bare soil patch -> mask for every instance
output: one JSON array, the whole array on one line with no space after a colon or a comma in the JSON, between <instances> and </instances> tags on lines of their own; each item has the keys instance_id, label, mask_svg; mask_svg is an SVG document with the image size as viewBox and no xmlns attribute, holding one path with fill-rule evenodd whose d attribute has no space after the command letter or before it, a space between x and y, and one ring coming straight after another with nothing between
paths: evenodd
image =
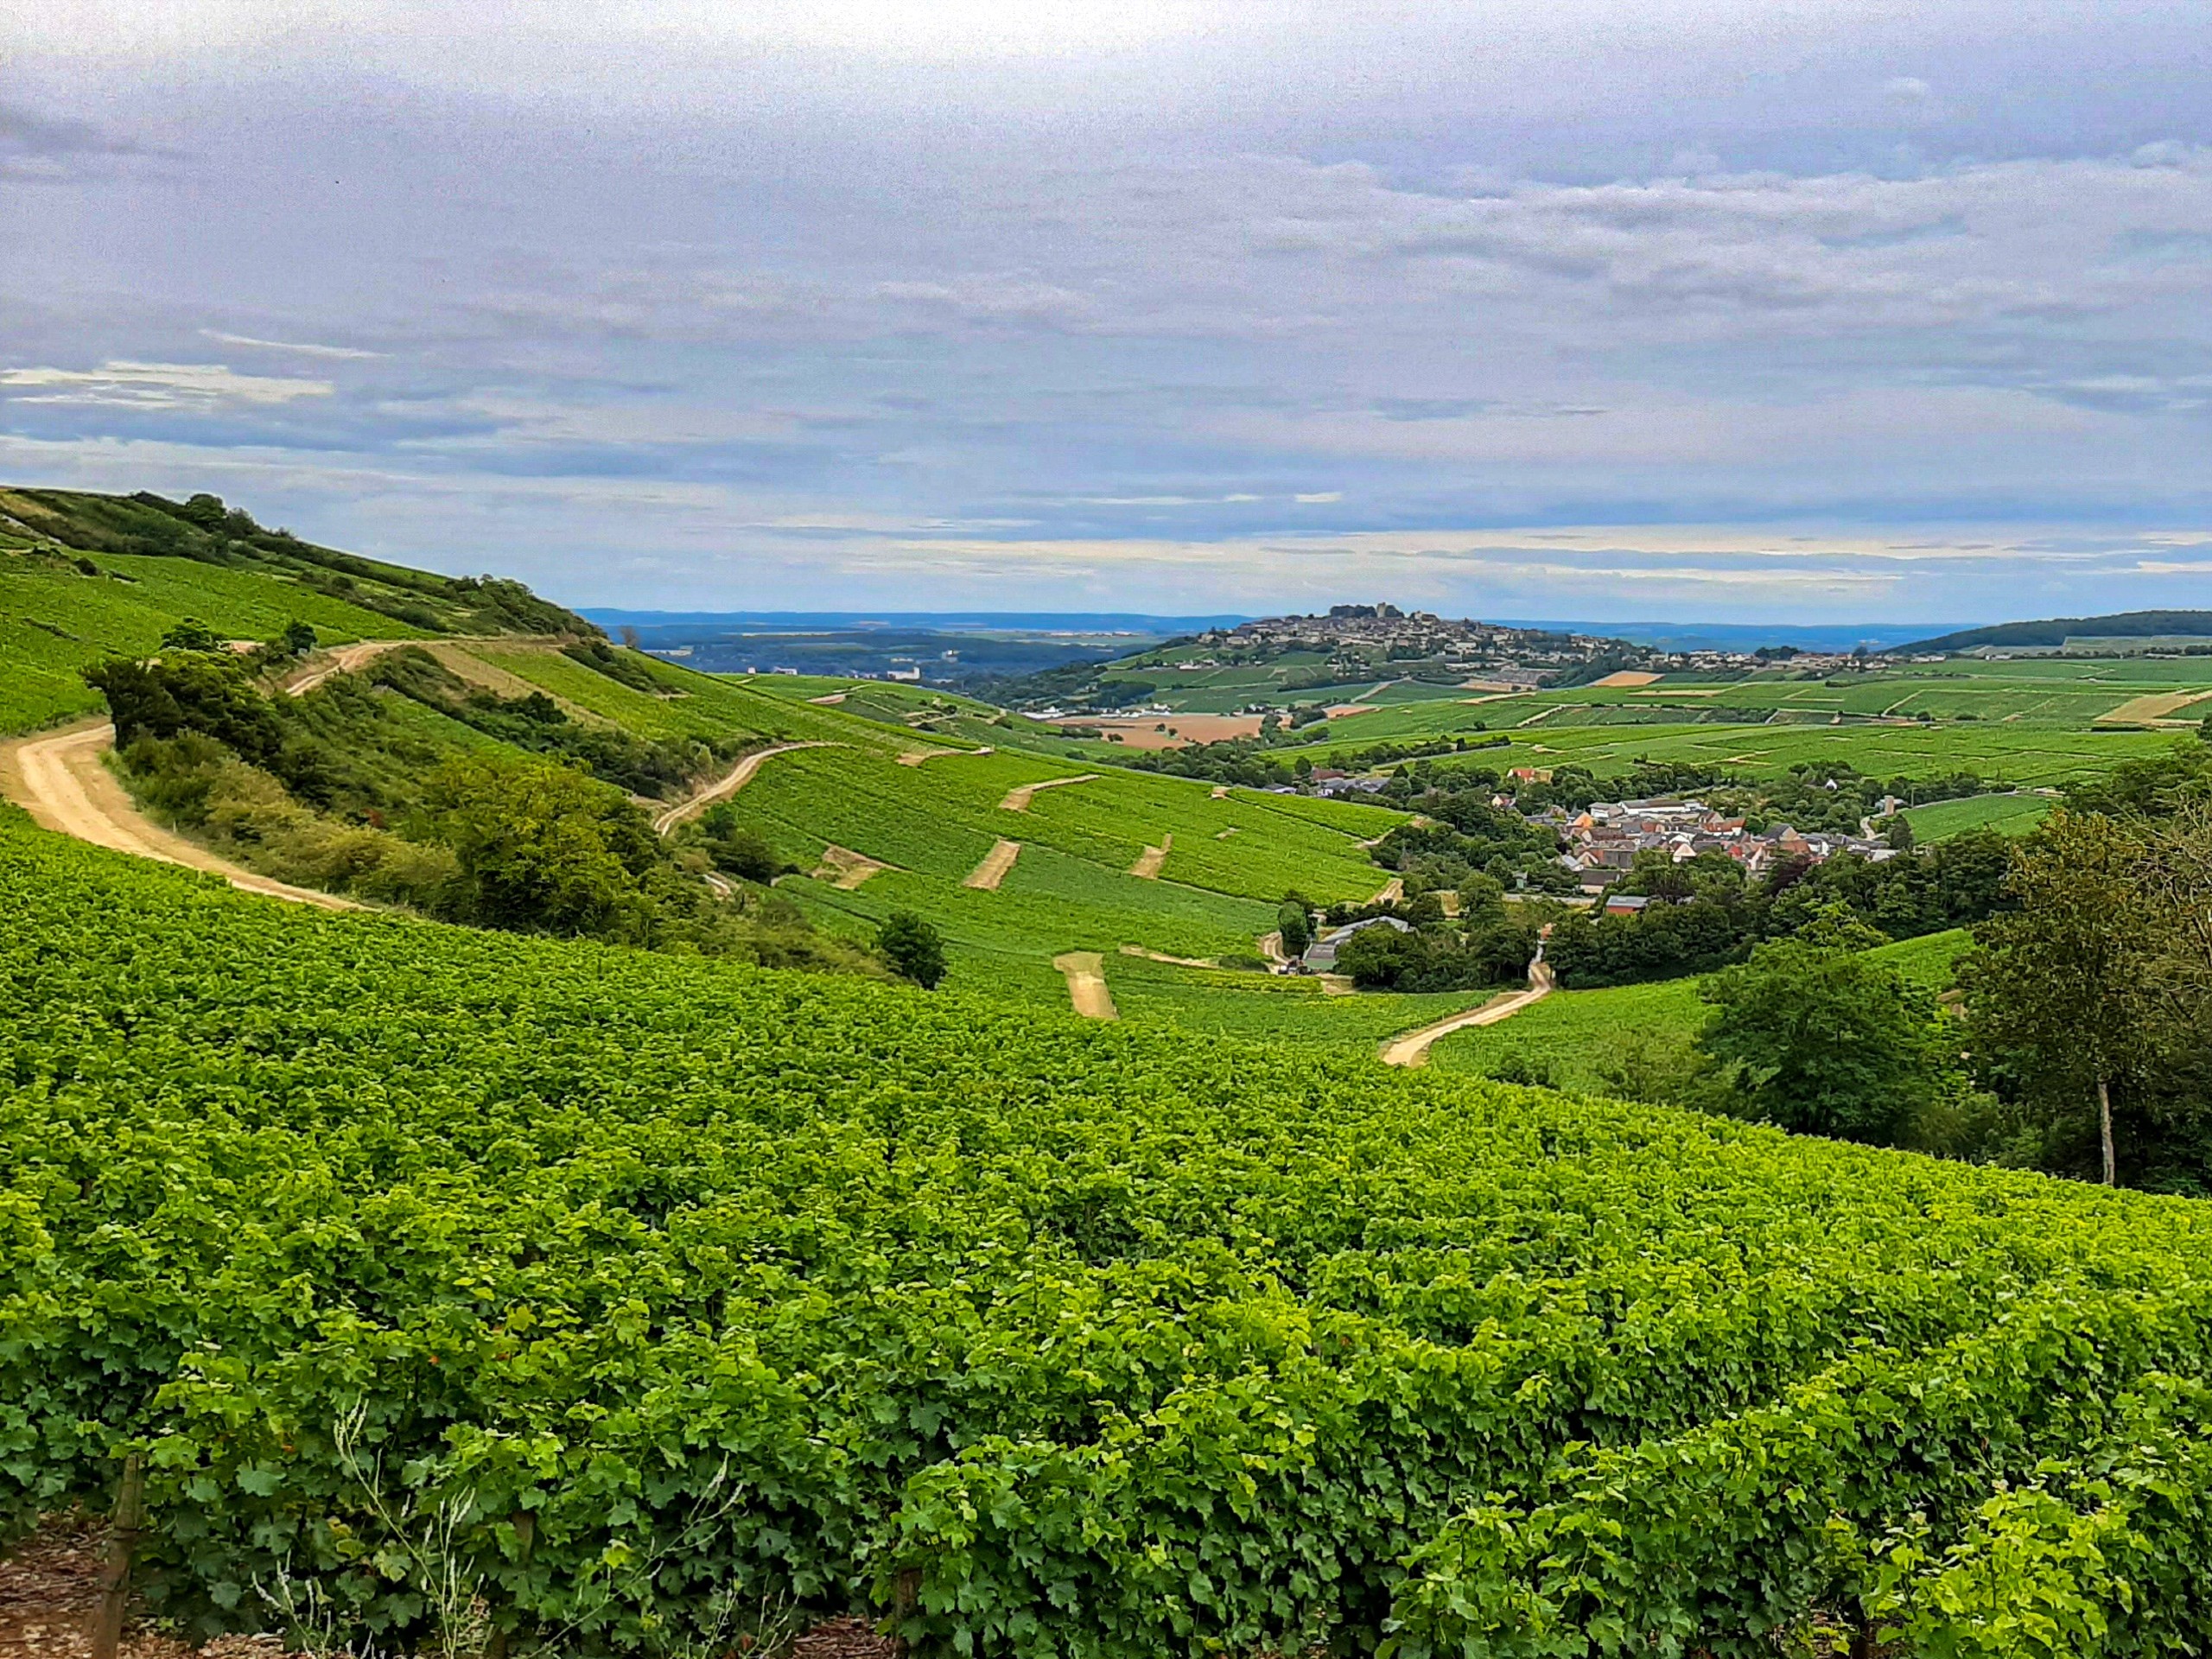
<instances>
[{"instance_id":1,"label":"bare soil patch","mask_svg":"<svg viewBox=\"0 0 2212 1659\"><path fill-rule=\"evenodd\" d=\"M100 1579L106 1531L98 1523L52 1520L0 1559L0 1659L90 1659L93 1622L101 1597ZM118 1652L125 1659L278 1659L282 1646L275 1636L222 1637L197 1649L127 1619Z\"/></svg>"},{"instance_id":2,"label":"bare soil patch","mask_svg":"<svg viewBox=\"0 0 2212 1659\"><path fill-rule=\"evenodd\" d=\"M893 867L843 847L830 844L824 847L820 863L811 874L814 880L830 881L838 890L855 891L874 875Z\"/></svg>"},{"instance_id":3,"label":"bare soil patch","mask_svg":"<svg viewBox=\"0 0 2212 1659\"><path fill-rule=\"evenodd\" d=\"M1042 790L1097 780L1098 775L1087 773L1046 779L1037 783L1018 786L1009 791L999 804L1001 810L1016 812L1027 812L1035 794Z\"/></svg>"},{"instance_id":4,"label":"bare soil patch","mask_svg":"<svg viewBox=\"0 0 2212 1659\"><path fill-rule=\"evenodd\" d=\"M1146 847L1129 870L1131 875L1147 880L1157 880L1173 845L1173 833L1164 833L1160 845Z\"/></svg>"},{"instance_id":5,"label":"bare soil patch","mask_svg":"<svg viewBox=\"0 0 2212 1659\"><path fill-rule=\"evenodd\" d=\"M1021 849L1022 843L1001 838L964 880L963 887L985 892L996 890L1014 867Z\"/></svg>"},{"instance_id":6,"label":"bare soil patch","mask_svg":"<svg viewBox=\"0 0 2212 1659\"><path fill-rule=\"evenodd\" d=\"M1054 958L1053 966L1065 976L1074 1012L1085 1018L1116 1021L1119 1017L1103 974L1103 956L1097 952L1069 952Z\"/></svg>"},{"instance_id":7,"label":"bare soil patch","mask_svg":"<svg viewBox=\"0 0 2212 1659\"><path fill-rule=\"evenodd\" d=\"M2208 696L2208 691L2198 689L2148 694L2134 697L2094 718L2094 724L2152 724L2160 722L2180 709Z\"/></svg>"},{"instance_id":8,"label":"bare soil patch","mask_svg":"<svg viewBox=\"0 0 2212 1659\"><path fill-rule=\"evenodd\" d=\"M1163 750L1227 739L1256 737L1259 733L1262 716L1192 714L1136 717L1088 717L1061 723L1060 730L1074 725L1117 737L1125 747L1140 750Z\"/></svg>"},{"instance_id":9,"label":"bare soil patch","mask_svg":"<svg viewBox=\"0 0 2212 1659\"><path fill-rule=\"evenodd\" d=\"M1648 686L1657 682L1662 677L1658 673L1629 671L1619 671L1605 676L1592 683L1594 686L1607 688L1632 688Z\"/></svg>"}]
</instances>

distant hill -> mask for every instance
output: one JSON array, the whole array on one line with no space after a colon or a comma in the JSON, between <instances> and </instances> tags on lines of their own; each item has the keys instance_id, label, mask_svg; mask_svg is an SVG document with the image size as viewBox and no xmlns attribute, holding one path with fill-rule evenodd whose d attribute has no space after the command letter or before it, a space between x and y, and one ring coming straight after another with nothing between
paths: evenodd
<instances>
[{"instance_id":1,"label":"distant hill","mask_svg":"<svg viewBox=\"0 0 2212 1659\"><path fill-rule=\"evenodd\" d=\"M2173 611L2158 610L2133 612L2083 618L2066 618L2005 624L1956 632L1893 647L1898 652L1960 652L1984 646L2060 646L2069 638L2145 639L2167 637L2212 639L2212 610Z\"/></svg>"}]
</instances>

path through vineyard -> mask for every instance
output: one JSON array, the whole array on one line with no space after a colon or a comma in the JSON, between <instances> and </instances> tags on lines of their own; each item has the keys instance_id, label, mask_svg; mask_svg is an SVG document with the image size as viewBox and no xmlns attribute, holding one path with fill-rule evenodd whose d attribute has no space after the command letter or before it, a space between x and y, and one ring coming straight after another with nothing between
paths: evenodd
<instances>
[{"instance_id":1,"label":"path through vineyard","mask_svg":"<svg viewBox=\"0 0 2212 1659\"><path fill-rule=\"evenodd\" d=\"M1074 1012L1086 1018L1109 1020L1117 1020L1119 1015L1103 974L1103 955L1097 952L1069 952L1055 958L1052 965L1065 976Z\"/></svg>"},{"instance_id":2,"label":"path through vineyard","mask_svg":"<svg viewBox=\"0 0 2212 1659\"><path fill-rule=\"evenodd\" d=\"M753 752L741 759L728 773L692 795L656 814L652 823L656 833L665 836L677 825L699 814L715 803L734 795L751 780L767 760L778 754L819 747L842 747L827 741L811 741L786 743Z\"/></svg>"},{"instance_id":3,"label":"path through vineyard","mask_svg":"<svg viewBox=\"0 0 2212 1659\"><path fill-rule=\"evenodd\" d=\"M381 654L411 642L406 640L389 639L360 642L332 649L327 660L307 668L284 685L288 695L296 697L306 694L337 674L354 672Z\"/></svg>"},{"instance_id":4,"label":"path through vineyard","mask_svg":"<svg viewBox=\"0 0 2212 1659\"><path fill-rule=\"evenodd\" d=\"M1539 957L1529 966L1530 989L1493 1000L1478 1008L1455 1014L1391 1039L1382 1047L1379 1056L1385 1064L1410 1068L1426 1065L1429 1049L1437 1039L1459 1030L1497 1024L1549 995L1554 985L1552 968Z\"/></svg>"},{"instance_id":5,"label":"path through vineyard","mask_svg":"<svg viewBox=\"0 0 2212 1659\"><path fill-rule=\"evenodd\" d=\"M1071 785L1097 780L1098 774L1087 773L1049 779L1034 783L1018 786L1009 791L999 804L1001 810L1017 812L1027 812L1035 794L1044 789Z\"/></svg>"},{"instance_id":6,"label":"path through vineyard","mask_svg":"<svg viewBox=\"0 0 2212 1659\"><path fill-rule=\"evenodd\" d=\"M963 881L963 886L974 890L995 891L1014 866L1021 849L1021 843L1001 838Z\"/></svg>"},{"instance_id":7,"label":"path through vineyard","mask_svg":"<svg viewBox=\"0 0 2212 1659\"><path fill-rule=\"evenodd\" d=\"M240 890L336 911L365 908L351 899L288 884L251 872L153 823L142 814L103 761L114 743L112 725L101 721L0 745L0 791L25 808L41 826L107 849L220 875Z\"/></svg>"}]
</instances>

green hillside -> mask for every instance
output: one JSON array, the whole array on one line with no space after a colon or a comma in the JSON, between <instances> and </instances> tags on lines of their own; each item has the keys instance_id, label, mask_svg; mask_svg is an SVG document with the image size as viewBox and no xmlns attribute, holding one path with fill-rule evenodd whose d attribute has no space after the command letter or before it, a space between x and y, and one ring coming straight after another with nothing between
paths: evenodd
<instances>
[{"instance_id":1,"label":"green hillside","mask_svg":"<svg viewBox=\"0 0 2212 1659\"><path fill-rule=\"evenodd\" d=\"M491 578L449 578L325 549L260 526L245 512L205 496L181 505L149 494L127 497L0 487L0 656L9 666L0 679L0 736L96 712L101 702L79 678L79 670L109 656L145 657L156 650L166 631L188 616L205 621L223 639L270 639L294 621L308 623L325 644L455 634L543 633L594 638L596 628L515 582Z\"/></svg>"},{"instance_id":2,"label":"green hillside","mask_svg":"<svg viewBox=\"0 0 2212 1659\"><path fill-rule=\"evenodd\" d=\"M2196 1205L1809 1141L1694 1116L1415 1074L1221 1039L1200 1046L962 997L282 906L0 819L0 1396L10 1402L0 1509L15 1525L77 1501L104 1507L122 1453L150 1448L138 1587L187 1630L259 1629L268 1612L239 1586L314 1583L341 1628L410 1645L479 1609L507 1645L672 1654L749 1643L760 1618L889 1613L919 1655L1369 1649L1389 1628L1415 1654L1517 1649L1533 1615L1620 1632L1625 1649L1748 1654L1889 1605L1968 1633L2009 1605L2010 1583L1952 1567L2093 1528L2098 1553L2037 1556L2049 1585L2163 1651L2212 1618L2212 1535L2184 1520L2211 1474L2210 1212ZM403 1516L443 1515L435 1554Z\"/></svg>"}]
</instances>

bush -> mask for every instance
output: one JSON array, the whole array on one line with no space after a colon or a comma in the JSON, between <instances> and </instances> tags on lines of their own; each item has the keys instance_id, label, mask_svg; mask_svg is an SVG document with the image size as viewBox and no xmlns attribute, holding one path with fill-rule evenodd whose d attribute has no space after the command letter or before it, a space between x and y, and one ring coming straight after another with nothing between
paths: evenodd
<instances>
[{"instance_id":1,"label":"bush","mask_svg":"<svg viewBox=\"0 0 2212 1659\"><path fill-rule=\"evenodd\" d=\"M621 791L598 782L579 769L544 761L474 757L448 762L430 778L426 792L426 824L434 837L451 846L459 865L462 913L472 919L513 930L592 935L644 943L650 934L650 909L639 880L658 859L658 846L645 815Z\"/></svg>"},{"instance_id":2,"label":"bush","mask_svg":"<svg viewBox=\"0 0 2212 1659\"><path fill-rule=\"evenodd\" d=\"M878 932L878 949L899 974L927 989L933 989L942 979L946 969L942 937L931 925L909 912L894 912L886 918Z\"/></svg>"}]
</instances>

